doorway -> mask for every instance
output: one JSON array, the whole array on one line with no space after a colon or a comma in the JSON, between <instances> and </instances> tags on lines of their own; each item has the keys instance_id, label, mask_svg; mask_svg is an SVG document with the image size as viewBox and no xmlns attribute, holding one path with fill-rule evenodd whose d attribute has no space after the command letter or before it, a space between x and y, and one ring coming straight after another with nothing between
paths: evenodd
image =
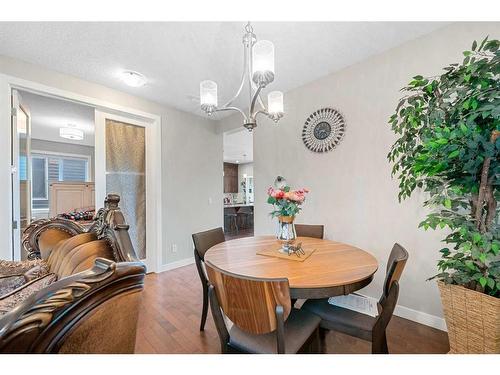
<instances>
[{"instance_id":1,"label":"doorway","mask_svg":"<svg viewBox=\"0 0 500 375\"><path fill-rule=\"evenodd\" d=\"M102 206L107 193L116 192L122 197L120 206L130 227L131 239L138 255L146 264L149 271L156 271L158 267L157 255L161 240L161 196L156 196L161 190L161 175L153 172L161 169L160 116L143 114L138 111L123 112L123 108L116 109L114 105L105 106L92 100L75 100L76 95L69 93L67 97L51 94L48 87L46 92L38 90L39 84L37 90L11 87L11 106L23 111L21 115L12 110L11 123L11 174L12 178L11 195L11 259L18 260L24 256L21 246L22 232L29 223L36 219L61 216L74 220L71 214L82 212L76 208L93 210ZM64 132L59 133L64 126L55 125L57 116L40 115L41 111L34 98L41 102L57 103L60 108L73 106L69 113L79 112L74 108L86 109L90 125L80 141L89 141L90 145L80 145L60 139L40 139L42 134L49 138L49 132L40 125L40 117L48 118L53 127L52 132L54 137L60 137ZM53 186L60 184L81 184L87 184L86 205L76 198L74 189L65 192L63 202L70 204L71 210L56 204L56 210L52 211ZM130 151L131 138L136 142L142 139L142 163L137 163L140 158L137 153L123 152L119 153L117 145L127 144L126 150ZM79 134L83 127L72 119L69 134ZM41 147L50 142L59 143L53 148ZM92 148L92 152L83 152L82 147ZM134 190L130 189L132 180L136 182ZM130 169L136 163L141 168ZM150 207L153 196L154 206ZM65 120L66 125L71 122ZM80 149L75 151L77 145Z\"/></svg>"},{"instance_id":2,"label":"doorway","mask_svg":"<svg viewBox=\"0 0 500 375\"><path fill-rule=\"evenodd\" d=\"M54 217L63 217L77 222L84 227L90 225L95 211L94 176L94 111L92 107L44 96L21 90L12 90L13 115L12 164L14 166L12 175L14 228L13 235L13 259L24 259L26 253L21 249L20 240L23 232L32 221Z\"/></svg>"},{"instance_id":3,"label":"doorway","mask_svg":"<svg viewBox=\"0 0 500 375\"><path fill-rule=\"evenodd\" d=\"M224 164L223 168L224 184L223 198L224 206L224 228L226 239L231 239L254 236L254 185L253 162L253 134L244 128L240 128L223 134L223 158Z\"/></svg>"}]
</instances>

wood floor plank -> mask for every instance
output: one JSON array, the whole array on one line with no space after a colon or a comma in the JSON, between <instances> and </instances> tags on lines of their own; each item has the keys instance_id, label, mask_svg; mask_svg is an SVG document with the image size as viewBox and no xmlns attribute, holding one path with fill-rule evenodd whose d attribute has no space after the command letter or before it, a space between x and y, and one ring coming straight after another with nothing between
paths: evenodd
<instances>
[{"instance_id":1,"label":"wood floor plank","mask_svg":"<svg viewBox=\"0 0 500 375\"><path fill-rule=\"evenodd\" d=\"M204 333L199 331L202 302L202 292L196 269L194 265L184 267L158 274L150 274L146 276L145 289L143 296L143 302L140 310L136 346L136 353L164 353L168 354L181 353L220 353L220 347L218 335L209 311ZM447 353L449 349L447 336L445 332L395 316L390 322L387 332L389 351L393 353ZM329 332L326 337L326 353L371 353L370 343L337 332Z\"/></svg>"}]
</instances>

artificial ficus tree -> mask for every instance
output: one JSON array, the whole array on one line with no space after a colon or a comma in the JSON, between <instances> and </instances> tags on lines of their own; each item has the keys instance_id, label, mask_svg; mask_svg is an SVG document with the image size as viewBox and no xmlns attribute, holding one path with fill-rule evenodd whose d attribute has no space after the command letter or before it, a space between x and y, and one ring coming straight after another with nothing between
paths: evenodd
<instances>
[{"instance_id":1,"label":"artificial ficus tree","mask_svg":"<svg viewBox=\"0 0 500 375\"><path fill-rule=\"evenodd\" d=\"M387 158L394 164L392 172L399 180L399 200L407 198L418 188L424 190L429 197L424 204L432 210L419 225L425 229L448 228L450 232L443 241L449 245L440 250L442 257L438 263L439 274L434 276L446 282L460 285L500 298L500 226L499 222L500 170L500 62L499 41L487 37L479 45L475 40L470 51L464 51L464 61L446 66L442 75L433 77L416 76L403 90L406 94L399 102L395 112L389 120L392 129L399 137L390 150Z\"/></svg>"}]
</instances>

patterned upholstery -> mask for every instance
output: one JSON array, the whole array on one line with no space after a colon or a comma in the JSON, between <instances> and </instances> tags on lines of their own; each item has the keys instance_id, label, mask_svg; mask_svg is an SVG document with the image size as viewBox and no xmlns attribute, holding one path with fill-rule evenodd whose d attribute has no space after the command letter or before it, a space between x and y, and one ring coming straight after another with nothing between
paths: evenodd
<instances>
[{"instance_id":1,"label":"patterned upholstery","mask_svg":"<svg viewBox=\"0 0 500 375\"><path fill-rule=\"evenodd\" d=\"M48 274L42 277L25 284L21 287L1 297L0 298L0 317L14 308L25 300L32 295L53 283L58 280L56 274Z\"/></svg>"},{"instance_id":2,"label":"patterned upholstery","mask_svg":"<svg viewBox=\"0 0 500 375\"><path fill-rule=\"evenodd\" d=\"M49 273L49 268L45 261L39 259L34 260L18 261L10 261L0 260L0 297L1 297L23 286L27 282L47 274Z\"/></svg>"},{"instance_id":3,"label":"patterned upholstery","mask_svg":"<svg viewBox=\"0 0 500 375\"><path fill-rule=\"evenodd\" d=\"M36 259L34 260L16 261L12 261L0 260L0 276L21 275L34 267L39 265L44 267L46 263L40 259Z\"/></svg>"},{"instance_id":4,"label":"patterned upholstery","mask_svg":"<svg viewBox=\"0 0 500 375\"><path fill-rule=\"evenodd\" d=\"M7 276L4 276L0 277L0 298L5 295L18 288L25 284L26 280L25 281L24 275L11 275Z\"/></svg>"}]
</instances>

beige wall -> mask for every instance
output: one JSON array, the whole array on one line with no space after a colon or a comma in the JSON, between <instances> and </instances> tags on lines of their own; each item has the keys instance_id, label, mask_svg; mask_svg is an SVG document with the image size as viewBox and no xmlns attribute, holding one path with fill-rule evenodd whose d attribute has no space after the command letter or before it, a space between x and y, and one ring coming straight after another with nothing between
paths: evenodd
<instances>
[{"instance_id":1,"label":"beige wall","mask_svg":"<svg viewBox=\"0 0 500 375\"><path fill-rule=\"evenodd\" d=\"M440 68L463 58L462 51L469 48L474 39L483 39L486 35L500 38L500 24L461 23L454 24L299 88L285 94L285 116L277 126L267 120L261 120L254 134L254 173L256 189L255 221L257 234L274 233L275 226L268 215L270 208L265 202L267 188L277 175L284 175L293 186L310 188L311 192L297 222L306 223L321 223L326 225L326 237L355 245L371 252L379 259L380 266L373 283L362 292L378 298L380 294L388 254L394 242L399 242L409 250L410 258L402 280L399 304L405 307L398 310L400 314L411 318L414 310L432 315L428 316L420 314L420 318L431 320L434 325L442 327L442 320L431 317L443 315L436 284L425 280L435 274L443 233L419 230L417 226L426 213L421 207L424 197L418 194L401 204L397 202L398 181L391 179L390 168L386 156L395 138L387 123L401 94L398 90L416 74L433 75L440 73ZM318 154L308 151L301 141L301 130L307 116L315 110L329 105L343 112L347 125L345 137L337 149L330 153ZM241 126L238 116L220 121L220 131Z\"/></svg>"},{"instance_id":2,"label":"beige wall","mask_svg":"<svg viewBox=\"0 0 500 375\"><path fill-rule=\"evenodd\" d=\"M162 127L161 131L162 141L162 171L158 171L162 180L163 246L160 257L164 263L171 263L181 259L192 258L191 232L222 225L222 211L220 200L222 189L222 136L215 131L216 126L212 121L124 93L112 89L17 60L0 56L0 73L21 78L63 90L161 116ZM0 119L1 132L0 141L0 149L4 150L0 162L0 179L6 181L10 180L9 163L10 142L9 137L10 119L6 116ZM9 218L5 215L0 215L0 259L10 259L11 251L8 245L11 234L9 230ZM9 184L0 184L0 207L4 213L8 210ZM3 108L8 106L8 94L2 85L0 95L0 104ZM171 244L177 244L177 252L171 252Z\"/></svg>"}]
</instances>

